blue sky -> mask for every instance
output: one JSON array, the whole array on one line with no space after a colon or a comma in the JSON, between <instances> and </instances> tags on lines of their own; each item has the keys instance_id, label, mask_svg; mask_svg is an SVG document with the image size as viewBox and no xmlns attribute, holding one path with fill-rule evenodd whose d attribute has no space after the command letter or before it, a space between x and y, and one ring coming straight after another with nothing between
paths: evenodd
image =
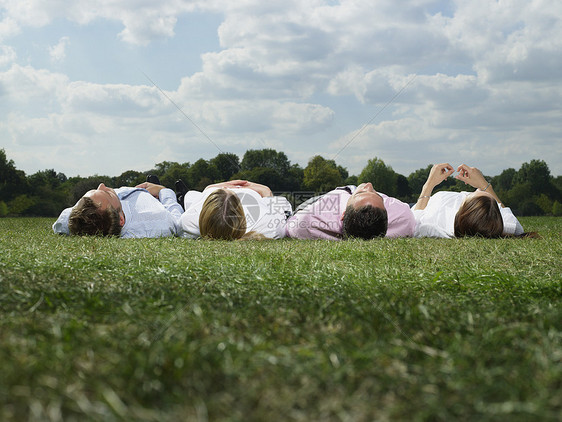
<instances>
[{"instance_id":1,"label":"blue sky","mask_svg":"<svg viewBox=\"0 0 562 422\"><path fill-rule=\"evenodd\" d=\"M436 162L474 165L490 176L536 158L546 160L553 175L562 175L562 3L557 0L501 0L435 1L351 0L343 1L249 0L181 0L154 2L143 0L78 0L72 1L0 0L0 145L25 173L52 168L69 176L99 174L118 175L127 170L148 170L161 161L192 162L228 151L242 156L247 149L273 148L285 152L291 161L304 166L317 153L358 174L370 158L379 157L402 175ZM167 98L172 99L206 135L202 134Z\"/></svg>"}]
</instances>

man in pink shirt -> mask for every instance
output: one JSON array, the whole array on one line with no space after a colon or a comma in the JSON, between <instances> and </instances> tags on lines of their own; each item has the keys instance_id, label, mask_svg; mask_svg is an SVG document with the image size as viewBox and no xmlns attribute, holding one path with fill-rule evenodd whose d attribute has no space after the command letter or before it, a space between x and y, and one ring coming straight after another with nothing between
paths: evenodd
<instances>
[{"instance_id":1,"label":"man in pink shirt","mask_svg":"<svg viewBox=\"0 0 562 422\"><path fill-rule=\"evenodd\" d=\"M286 233L288 237L303 239L319 239L338 240L349 237L356 237L367 239L384 236L389 237L408 237L413 236L416 224L412 211L407 204L376 191L370 183L364 183L357 186L348 186L335 189L308 203L289 218L286 227Z\"/></svg>"}]
</instances>

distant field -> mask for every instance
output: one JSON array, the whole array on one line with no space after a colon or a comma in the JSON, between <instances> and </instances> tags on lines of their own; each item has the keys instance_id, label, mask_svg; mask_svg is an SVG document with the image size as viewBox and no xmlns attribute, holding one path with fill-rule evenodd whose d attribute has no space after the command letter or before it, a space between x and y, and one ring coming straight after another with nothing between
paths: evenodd
<instances>
[{"instance_id":1,"label":"distant field","mask_svg":"<svg viewBox=\"0 0 562 422\"><path fill-rule=\"evenodd\" d=\"M562 218L521 218L525 230L540 232L542 239L403 239L337 242L319 241L212 242L177 239L142 239L136 240L58 237L51 232L52 219L0 219L0 420L81 421L85 420L196 421L279 421L464 420L553 421L562 420Z\"/></svg>"}]
</instances>

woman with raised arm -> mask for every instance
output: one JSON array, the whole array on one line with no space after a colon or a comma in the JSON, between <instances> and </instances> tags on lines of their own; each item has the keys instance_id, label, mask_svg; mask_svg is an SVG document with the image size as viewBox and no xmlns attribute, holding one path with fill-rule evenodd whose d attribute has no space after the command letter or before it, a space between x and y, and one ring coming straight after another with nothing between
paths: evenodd
<instances>
[{"instance_id":1,"label":"woman with raised arm","mask_svg":"<svg viewBox=\"0 0 562 422\"><path fill-rule=\"evenodd\" d=\"M184 212L181 218L181 225L187 237L198 238L230 240L243 239L261 239L266 238L277 239L285 236L286 218L292 214L291 204L285 197L273 196L271 189L264 185L243 180L234 180L207 186L202 192L194 191L188 191L184 197Z\"/></svg>"},{"instance_id":2,"label":"woman with raised arm","mask_svg":"<svg viewBox=\"0 0 562 422\"><path fill-rule=\"evenodd\" d=\"M510 209L504 206L494 191L492 186L484 177L479 169L462 164L457 169L458 174L454 177L475 188L475 192L457 192L441 191L432 196L434 188L449 177L456 171L449 163L441 163L433 166L417 202L412 208L416 222L415 237L434 237L447 238L469 236L479 236L489 238L496 238L509 235L520 236L525 234L521 225Z\"/></svg>"}]
</instances>

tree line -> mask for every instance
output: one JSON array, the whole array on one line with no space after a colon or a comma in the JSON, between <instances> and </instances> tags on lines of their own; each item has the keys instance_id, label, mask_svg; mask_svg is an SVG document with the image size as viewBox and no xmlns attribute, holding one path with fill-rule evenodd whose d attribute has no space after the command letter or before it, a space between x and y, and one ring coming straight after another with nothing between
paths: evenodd
<instances>
[{"instance_id":1,"label":"tree line","mask_svg":"<svg viewBox=\"0 0 562 422\"><path fill-rule=\"evenodd\" d=\"M13 161L8 159L4 150L0 148L0 217L11 216L40 216L55 217L65 208L73 205L87 190L94 189L102 182L111 187L134 186L145 181L148 174L157 175L163 185L173 188L176 180L182 179L190 189L203 190L208 184L233 179L245 179L268 185L275 193L287 195L297 206L302 193L322 193L342 185L372 182L377 190L408 203L415 203L432 165L417 170L406 176L396 172L380 158L371 158L359 175L350 175L346 169L334 161L318 155L312 157L304 168L297 164L291 164L285 153L271 149L248 150L241 159L234 153L220 153L210 160L200 159L191 164L166 161L156 164L154 168L147 171L128 170L118 176L97 175L86 177L69 177L52 169L39 171L29 176L17 169ZM562 176L552 177L547 164L542 160L534 159L523 164L520 169L507 168L499 175L487 178L502 201L513 210L516 215L562 215ZM451 178L440 185L437 190L461 191L471 189L463 183Z\"/></svg>"}]
</instances>

